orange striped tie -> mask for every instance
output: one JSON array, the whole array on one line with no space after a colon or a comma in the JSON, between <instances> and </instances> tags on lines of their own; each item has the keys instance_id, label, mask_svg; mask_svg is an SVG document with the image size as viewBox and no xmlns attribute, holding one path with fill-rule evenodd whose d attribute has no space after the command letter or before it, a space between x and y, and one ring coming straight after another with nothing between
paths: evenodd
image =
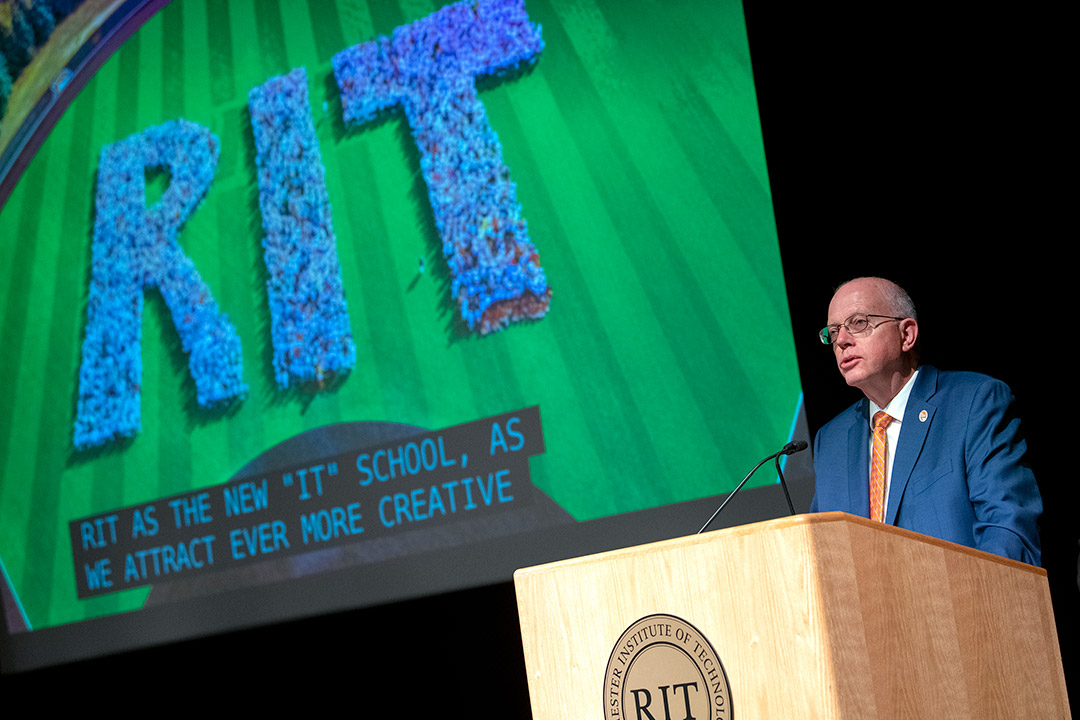
<instances>
[{"instance_id":1,"label":"orange striped tie","mask_svg":"<svg viewBox=\"0 0 1080 720\"><path fill-rule=\"evenodd\" d=\"M872 461L870 477L870 516L872 520L883 521L884 494L885 488L885 473L887 446L886 428L894 419L883 411L879 411L873 416L874 426L872 449Z\"/></svg>"}]
</instances>

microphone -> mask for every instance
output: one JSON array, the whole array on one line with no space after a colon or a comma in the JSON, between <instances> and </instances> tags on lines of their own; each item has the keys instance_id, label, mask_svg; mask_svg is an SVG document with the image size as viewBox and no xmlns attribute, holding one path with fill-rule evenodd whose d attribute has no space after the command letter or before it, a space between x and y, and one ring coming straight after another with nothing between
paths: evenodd
<instances>
[{"instance_id":1,"label":"microphone","mask_svg":"<svg viewBox=\"0 0 1080 720\"><path fill-rule=\"evenodd\" d=\"M805 450L808 446L807 442L803 440L797 440L788 443L778 454L789 455Z\"/></svg>"},{"instance_id":2,"label":"microphone","mask_svg":"<svg viewBox=\"0 0 1080 720\"><path fill-rule=\"evenodd\" d=\"M803 440L796 440L788 443L775 458L775 467L790 510L790 514L794 516L795 512L790 496L789 491L783 476L780 466L779 455L790 455L804 450L808 447L808 443Z\"/></svg>"},{"instance_id":3,"label":"microphone","mask_svg":"<svg viewBox=\"0 0 1080 720\"><path fill-rule=\"evenodd\" d=\"M696 534L704 532L726 505L758 469L769 460L775 459L776 468L791 514L796 514L794 509L786 483L781 472L779 459L781 455L790 455L805 450L808 446L808 442L801 440L797 440L788 443L778 452L768 456L759 462L743 479L724 501Z\"/></svg>"}]
</instances>

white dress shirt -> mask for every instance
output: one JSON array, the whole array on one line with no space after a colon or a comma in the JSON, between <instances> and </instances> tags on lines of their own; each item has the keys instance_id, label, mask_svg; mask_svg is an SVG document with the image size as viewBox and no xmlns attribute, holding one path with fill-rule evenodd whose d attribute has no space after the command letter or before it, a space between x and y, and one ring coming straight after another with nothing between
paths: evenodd
<instances>
[{"instance_id":1,"label":"white dress shirt","mask_svg":"<svg viewBox=\"0 0 1080 720\"><path fill-rule=\"evenodd\" d=\"M916 371L904 386L883 409L872 401L868 401L870 406L869 414L870 434L870 463L873 464L873 417L879 411L883 410L894 419L886 428L887 446L885 462L885 475L884 498L882 509L882 516L887 518L889 498L889 494L895 450L897 446L906 407L918 370ZM867 478L869 483L870 466L869 465Z\"/></svg>"}]
</instances>

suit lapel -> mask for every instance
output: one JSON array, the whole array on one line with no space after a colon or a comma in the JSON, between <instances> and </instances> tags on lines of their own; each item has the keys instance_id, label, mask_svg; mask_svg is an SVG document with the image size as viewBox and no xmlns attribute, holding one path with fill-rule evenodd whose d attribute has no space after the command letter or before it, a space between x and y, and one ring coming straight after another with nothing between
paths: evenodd
<instances>
[{"instance_id":1,"label":"suit lapel","mask_svg":"<svg viewBox=\"0 0 1080 720\"><path fill-rule=\"evenodd\" d=\"M890 483L888 506L885 521L889 524L894 524L903 500L903 496L914 468L923 449L936 409L929 401L936 391L938 376L936 368L923 366L920 371L908 400L905 410L898 443L895 453Z\"/></svg>"},{"instance_id":2,"label":"suit lapel","mask_svg":"<svg viewBox=\"0 0 1080 720\"><path fill-rule=\"evenodd\" d=\"M864 517L869 517L869 449L870 437L868 415L868 401L864 399L860 403L855 413L855 418L849 429L848 436L848 450L847 454L849 465L847 476L849 480L849 507Z\"/></svg>"}]
</instances>

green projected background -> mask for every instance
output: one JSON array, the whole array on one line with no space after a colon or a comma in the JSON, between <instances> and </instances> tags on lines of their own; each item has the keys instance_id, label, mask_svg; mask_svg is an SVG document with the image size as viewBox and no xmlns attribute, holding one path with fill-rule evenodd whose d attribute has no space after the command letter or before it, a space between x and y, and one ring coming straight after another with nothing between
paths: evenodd
<instances>
[{"instance_id":1,"label":"green projected background","mask_svg":"<svg viewBox=\"0 0 1080 720\"><path fill-rule=\"evenodd\" d=\"M730 491L748 468L790 438L800 391L741 3L735 0L668 3L649 0L526 0L530 20L541 25L545 47L531 71L507 80L481 82L481 94L554 295L548 316L484 337L469 335L454 321L447 276L413 142L403 113L347 133L329 60L336 52L434 12L442 3L417 1L174 0L126 42L87 85L38 152L0 215L0 560L31 627L37 629L140 607L147 590L77 601L67 523L75 518L224 482L261 452L305 430L343 421L389 421L436 429L532 405L539 405L547 453L531 459L532 482L580 522ZM176 117L198 122L219 136L222 152L214 183L180 235L180 243L241 336L248 398L224 414L201 411L168 310L156 292L149 292L143 322L142 433L93 453L75 453L72 438L80 349L85 324L98 157L102 147ZM358 362L353 373L323 392L278 391L274 382L253 146L247 108L248 89L299 66L306 67ZM153 179L148 200L160 195L166 179ZM756 484L776 482L762 471Z\"/></svg>"}]
</instances>

